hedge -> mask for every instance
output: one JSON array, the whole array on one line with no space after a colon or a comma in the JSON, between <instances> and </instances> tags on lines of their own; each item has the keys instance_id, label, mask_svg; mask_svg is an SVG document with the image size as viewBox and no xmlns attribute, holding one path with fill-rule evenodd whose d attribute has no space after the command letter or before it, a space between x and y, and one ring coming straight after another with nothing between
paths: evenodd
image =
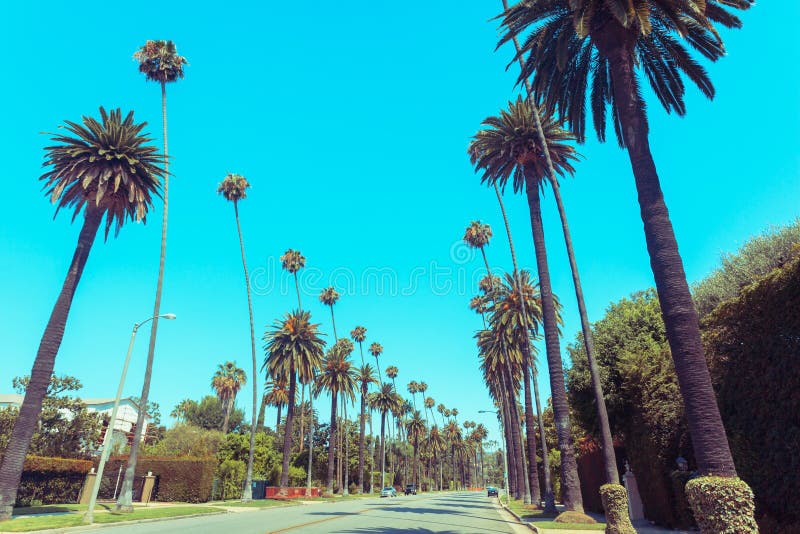
<instances>
[{"instance_id":1,"label":"hedge","mask_svg":"<svg viewBox=\"0 0 800 534\"><path fill-rule=\"evenodd\" d=\"M92 466L92 461L49 457L27 456L24 463L22 476L17 494L16 506L27 506L43 504L56 504L77 503L80 497L80 493L86 477Z\"/></svg>"},{"instance_id":2,"label":"hedge","mask_svg":"<svg viewBox=\"0 0 800 534\"><path fill-rule=\"evenodd\" d=\"M758 534L759 530L754 518L754 495L748 485L738 478L706 476L690 480L686 485L686 495L696 518L702 534Z\"/></svg>"},{"instance_id":3,"label":"hedge","mask_svg":"<svg viewBox=\"0 0 800 534\"><path fill-rule=\"evenodd\" d=\"M153 500L165 502L187 502L191 503L206 502L210 500L215 471L217 464L215 458L173 457L139 457L135 472L136 476L145 476L149 471L159 478L156 494L152 496ZM115 456L110 458L105 468L105 473L116 473L121 465L125 466L127 462L127 456Z\"/></svg>"},{"instance_id":4,"label":"hedge","mask_svg":"<svg viewBox=\"0 0 800 534\"><path fill-rule=\"evenodd\" d=\"M800 493L800 363L800 255L758 282L743 289L739 297L723 303L703 319L702 326L709 365L721 412L739 476L752 487L756 501L756 515L764 532L800 532L800 508L797 504L797 497Z\"/></svg>"}]
</instances>

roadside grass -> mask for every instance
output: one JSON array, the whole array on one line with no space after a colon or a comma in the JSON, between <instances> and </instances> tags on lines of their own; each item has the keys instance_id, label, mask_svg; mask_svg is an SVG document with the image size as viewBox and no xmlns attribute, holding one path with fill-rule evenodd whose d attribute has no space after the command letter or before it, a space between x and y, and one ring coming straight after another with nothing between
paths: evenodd
<instances>
[{"instance_id":1,"label":"roadside grass","mask_svg":"<svg viewBox=\"0 0 800 534\"><path fill-rule=\"evenodd\" d=\"M208 504L211 506L239 507L244 508L266 508L280 506L294 506L299 504L291 500L258 499L247 502L232 500L234 501L215 501Z\"/></svg>"},{"instance_id":2,"label":"roadside grass","mask_svg":"<svg viewBox=\"0 0 800 534\"><path fill-rule=\"evenodd\" d=\"M538 528L558 530L575 530L598 531L605 530L605 522L600 522L593 524L565 523L558 523L552 520L556 517L551 514L545 514L543 510L538 509L532 505L526 505L520 500L511 499L509 507L512 511L522 518L523 521L530 522Z\"/></svg>"},{"instance_id":3,"label":"roadside grass","mask_svg":"<svg viewBox=\"0 0 800 534\"><path fill-rule=\"evenodd\" d=\"M206 514L224 512L224 509L207 506L176 506L169 507L138 509L131 513L102 512L95 515L94 522L98 524L114 523L147 519L168 518L199 514ZM2 524L2 532L20 532L81 526L83 522L83 514L77 509L75 512L64 515L50 516L27 517L23 515ZM35 507L38 508L54 508L77 507L81 505L55 505L51 507Z\"/></svg>"}]
</instances>

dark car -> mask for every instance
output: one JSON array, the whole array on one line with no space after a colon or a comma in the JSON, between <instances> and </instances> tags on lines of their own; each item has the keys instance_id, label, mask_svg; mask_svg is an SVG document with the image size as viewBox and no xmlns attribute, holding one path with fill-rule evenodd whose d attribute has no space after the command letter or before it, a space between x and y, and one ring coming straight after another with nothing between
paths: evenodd
<instances>
[{"instance_id":1,"label":"dark car","mask_svg":"<svg viewBox=\"0 0 800 534\"><path fill-rule=\"evenodd\" d=\"M405 488L405 495L415 495L417 494L417 490L415 485L413 484L407 484Z\"/></svg>"},{"instance_id":2,"label":"dark car","mask_svg":"<svg viewBox=\"0 0 800 534\"><path fill-rule=\"evenodd\" d=\"M496 487L492 487L491 486L487 487L487 496L490 497L494 496L497 497L498 495L498 490Z\"/></svg>"}]
</instances>

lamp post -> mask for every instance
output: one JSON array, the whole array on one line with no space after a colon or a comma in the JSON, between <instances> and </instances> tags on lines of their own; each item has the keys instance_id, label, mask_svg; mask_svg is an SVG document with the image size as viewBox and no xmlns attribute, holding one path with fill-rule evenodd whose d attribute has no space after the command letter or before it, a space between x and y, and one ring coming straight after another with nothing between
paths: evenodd
<instances>
[{"instance_id":1,"label":"lamp post","mask_svg":"<svg viewBox=\"0 0 800 534\"><path fill-rule=\"evenodd\" d=\"M83 524L92 524L94 511L105 464L110 454L113 432L116 422L117 414L126 376L137 331L141 326L157 317L169 320L175 320L177 315L170 313L151 317L139 323L134 324L116 395L112 411L103 442L103 449L95 478L87 511L83 519ZM140 406L139 409L147 409Z\"/></svg>"},{"instance_id":2,"label":"lamp post","mask_svg":"<svg viewBox=\"0 0 800 534\"><path fill-rule=\"evenodd\" d=\"M504 447L503 459L504 461L504 480L505 490L507 498L507 505L511 504L510 503L510 498L508 476L508 462L507 464L508 447L505 432L504 428L502 432ZM477 413L493 413L499 416L499 412L494 410L481 410ZM501 419L501 425L503 425L502 416Z\"/></svg>"}]
</instances>

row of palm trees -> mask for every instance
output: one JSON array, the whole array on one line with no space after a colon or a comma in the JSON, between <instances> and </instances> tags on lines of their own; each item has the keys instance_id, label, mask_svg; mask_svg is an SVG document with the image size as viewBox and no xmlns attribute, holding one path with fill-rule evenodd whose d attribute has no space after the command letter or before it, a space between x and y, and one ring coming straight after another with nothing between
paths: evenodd
<instances>
[{"instance_id":1,"label":"row of palm trees","mask_svg":"<svg viewBox=\"0 0 800 534\"><path fill-rule=\"evenodd\" d=\"M700 337L698 320L649 144L649 126L639 81L643 72L660 104L669 112L685 114L683 74L711 99L715 91L706 70L692 58L684 42L712 62L726 53L717 27L738 28L742 23L731 10L749 8L752 0L605 0L523 0L511 7L503 0L503 11L499 16L503 34L497 47L512 41L521 70L519 80L527 93L494 116L487 118L469 146L469 156L483 182L494 188L509 231L501 194L509 183L515 193L524 192L529 208L538 279L538 292L517 267L512 240L508 232L514 272L499 283L492 278L484 250L492 236L489 228L475 221L467 230L464 240L482 251L489 277L481 286L483 293L469 303L473 309L488 316L477 336L482 367L491 396L497 401L508 441L507 451L514 492L527 501L531 492L536 503L535 423L527 392L530 378L536 388L532 341L543 330L561 465L563 501L568 510L582 511L580 487L574 455L560 352L558 305L552 291L541 211L541 194L549 184L557 204L570 265L595 396L607 484L620 484L582 289L557 177L574 174L578 155L571 143L585 141L586 101L590 103L597 137L604 142L608 107L618 142L629 153L651 265L689 426L699 475L737 477L711 384ZM527 458L521 437L518 406L519 380L524 381ZM552 508L551 484L545 480L545 507ZM692 503L702 509L705 503Z\"/></svg>"}]
</instances>

